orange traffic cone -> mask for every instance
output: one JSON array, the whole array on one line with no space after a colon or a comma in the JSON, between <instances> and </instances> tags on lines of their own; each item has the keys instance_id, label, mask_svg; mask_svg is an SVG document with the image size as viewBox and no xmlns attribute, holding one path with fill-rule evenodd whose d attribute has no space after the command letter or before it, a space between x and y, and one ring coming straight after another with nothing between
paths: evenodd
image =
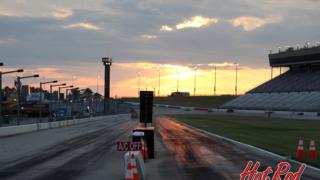
<instances>
[{"instance_id":1,"label":"orange traffic cone","mask_svg":"<svg viewBox=\"0 0 320 180\"><path fill-rule=\"evenodd\" d=\"M131 162L132 168L133 180L139 180L139 175L136 164L136 158L134 153L132 151L131 156Z\"/></svg>"},{"instance_id":2,"label":"orange traffic cone","mask_svg":"<svg viewBox=\"0 0 320 180\"><path fill-rule=\"evenodd\" d=\"M141 145L142 149L141 147L141 153L144 159L147 159L148 157L148 153L147 146L144 140L142 138L141 140Z\"/></svg>"},{"instance_id":3,"label":"orange traffic cone","mask_svg":"<svg viewBox=\"0 0 320 180\"><path fill-rule=\"evenodd\" d=\"M136 164L136 157L134 153L135 152L130 152L129 155L130 155L130 159L128 164L126 174L125 173L126 177L125 180L139 180L139 176Z\"/></svg>"},{"instance_id":4,"label":"orange traffic cone","mask_svg":"<svg viewBox=\"0 0 320 180\"><path fill-rule=\"evenodd\" d=\"M299 138L299 141L296 154L296 158L304 158L304 150L303 139L301 138Z\"/></svg>"},{"instance_id":5,"label":"orange traffic cone","mask_svg":"<svg viewBox=\"0 0 320 180\"><path fill-rule=\"evenodd\" d=\"M311 139L310 142L309 153L308 154L309 158L314 160L317 159L317 155L315 143L315 140Z\"/></svg>"},{"instance_id":6,"label":"orange traffic cone","mask_svg":"<svg viewBox=\"0 0 320 180\"><path fill-rule=\"evenodd\" d=\"M129 153L130 157L130 159L126 168L128 168L126 170L125 177L126 175L125 180L133 180L134 179L133 172L133 167L131 159L131 155L130 155L131 153L130 154Z\"/></svg>"}]
</instances>

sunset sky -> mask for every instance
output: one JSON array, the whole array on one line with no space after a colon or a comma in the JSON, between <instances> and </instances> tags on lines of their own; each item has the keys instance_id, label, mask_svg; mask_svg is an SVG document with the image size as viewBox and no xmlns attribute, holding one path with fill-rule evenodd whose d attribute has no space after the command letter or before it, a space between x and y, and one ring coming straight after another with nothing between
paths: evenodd
<instances>
[{"instance_id":1,"label":"sunset sky","mask_svg":"<svg viewBox=\"0 0 320 180\"><path fill-rule=\"evenodd\" d=\"M40 81L55 79L83 88L89 87L102 93L103 87L103 68L100 57L108 56L113 57L111 96L136 96L138 91L138 76L140 72L140 89L158 90L158 75L159 69L161 76L161 95L167 95L177 89L177 79L179 74L180 91L188 91L193 94L195 71L193 67L197 66L197 95L206 95L213 94L213 67L207 64L217 64L217 94L233 94L235 83L235 67L229 63L239 63L239 93L243 93L271 78L267 55L270 50L277 51L278 47L295 46L307 41L313 44L320 39L319 23L320 11L320 1L316 0L199 0L172 0L168 1L154 0L89 0L85 1L73 0L0 0L0 60L6 64L1 71L17 68L23 68L27 70L21 75L29 75L38 72L42 78L35 80L27 80L23 83L37 85ZM12 86L16 74L4 77L4 84ZM279 70L275 70L275 74L279 74Z\"/></svg>"}]
</instances>

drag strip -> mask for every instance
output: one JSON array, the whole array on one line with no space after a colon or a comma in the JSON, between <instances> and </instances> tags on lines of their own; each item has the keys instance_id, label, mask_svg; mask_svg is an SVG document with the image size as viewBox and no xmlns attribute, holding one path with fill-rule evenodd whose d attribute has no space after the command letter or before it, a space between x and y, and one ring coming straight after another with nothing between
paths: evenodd
<instances>
[{"instance_id":1,"label":"drag strip","mask_svg":"<svg viewBox=\"0 0 320 180\"><path fill-rule=\"evenodd\" d=\"M234 179L239 179L239 176L243 171L248 161L260 161L262 165L261 169L264 169L268 166L272 166L275 170L278 163L284 160L271 155L248 147L233 143L228 141L196 130L178 122L174 119L162 116L157 118L157 127L161 140L169 152L173 154L176 160L179 169L181 169L183 175L183 179L217 179L221 180ZM307 167L301 179L319 179L319 172ZM294 163L292 165L292 170L296 171L299 165Z\"/></svg>"},{"instance_id":2,"label":"drag strip","mask_svg":"<svg viewBox=\"0 0 320 180\"><path fill-rule=\"evenodd\" d=\"M137 124L137 122L129 119L117 119L107 122L108 126L101 126L101 124L96 124L98 126L96 130L58 143L52 146L47 147L27 156L24 156L17 159L8 160L4 163L2 162L0 169L0 179L30 179L37 180L44 179L48 180L52 179L62 179L66 180L71 179L79 179L80 176L92 173L98 169L103 167L106 162L113 163L108 160L109 156L108 153L114 149L115 142L121 140L128 139L132 130ZM95 124L93 121L91 125Z\"/></svg>"}]
</instances>

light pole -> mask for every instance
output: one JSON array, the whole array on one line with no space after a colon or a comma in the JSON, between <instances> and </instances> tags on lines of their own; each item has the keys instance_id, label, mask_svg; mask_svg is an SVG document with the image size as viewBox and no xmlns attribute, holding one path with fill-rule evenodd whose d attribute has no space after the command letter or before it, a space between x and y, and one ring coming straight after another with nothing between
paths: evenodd
<instances>
[{"instance_id":1,"label":"light pole","mask_svg":"<svg viewBox=\"0 0 320 180\"><path fill-rule=\"evenodd\" d=\"M21 103L20 105L21 101L21 79L36 78L40 76L37 74L29 76L27 76L19 77L18 75L17 80L18 85L17 92L17 103L18 107L17 111L18 109L17 120L17 124L20 125L20 119L21 107Z\"/></svg>"},{"instance_id":2,"label":"light pole","mask_svg":"<svg viewBox=\"0 0 320 180\"><path fill-rule=\"evenodd\" d=\"M148 80L146 76L143 77L145 85L145 90L148 91L148 84L149 86Z\"/></svg>"},{"instance_id":3,"label":"light pole","mask_svg":"<svg viewBox=\"0 0 320 180\"><path fill-rule=\"evenodd\" d=\"M53 87L65 86L67 84L65 83L61 83L63 84L51 85L50 86L50 105L52 109L53 93L52 95L53 92L52 91ZM51 108L49 112L50 116L50 120L52 121L53 120L52 117L52 112ZM59 94L58 97L59 99Z\"/></svg>"},{"instance_id":4,"label":"light pole","mask_svg":"<svg viewBox=\"0 0 320 180\"><path fill-rule=\"evenodd\" d=\"M3 121L2 114L2 74L0 71L0 117L1 115L0 120L0 128L2 125L2 119ZM0 66L3 66L3 64L4 63L0 62Z\"/></svg>"},{"instance_id":5,"label":"light pole","mask_svg":"<svg viewBox=\"0 0 320 180\"><path fill-rule=\"evenodd\" d=\"M176 69L177 71L177 92L179 92L179 85L180 73L178 68Z\"/></svg>"},{"instance_id":6,"label":"light pole","mask_svg":"<svg viewBox=\"0 0 320 180\"><path fill-rule=\"evenodd\" d=\"M59 94L58 98L59 96L58 100L59 104L61 102L60 95L61 89L72 88L73 88L73 85L69 85L71 86L65 86L59 87L58 94Z\"/></svg>"},{"instance_id":7,"label":"light pole","mask_svg":"<svg viewBox=\"0 0 320 180\"><path fill-rule=\"evenodd\" d=\"M161 81L161 71L159 67L158 72L158 95L160 98L160 93L161 83L160 79Z\"/></svg>"},{"instance_id":8,"label":"light pole","mask_svg":"<svg viewBox=\"0 0 320 180\"><path fill-rule=\"evenodd\" d=\"M67 88L66 91L66 99L67 101L67 96L70 90L75 90L80 88L77 87L75 88Z\"/></svg>"},{"instance_id":9,"label":"light pole","mask_svg":"<svg viewBox=\"0 0 320 180\"><path fill-rule=\"evenodd\" d=\"M66 83L61 83L63 84L51 85L50 86L50 101L54 100L53 99L52 93L54 93L52 91L53 87L67 86L66 85ZM59 99L59 94L58 97Z\"/></svg>"},{"instance_id":10,"label":"light pole","mask_svg":"<svg viewBox=\"0 0 320 180\"><path fill-rule=\"evenodd\" d=\"M235 96L237 96L238 86L238 68L239 64L238 63L234 63L235 67L236 76L235 83Z\"/></svg>"},{"instance_id":11,"label":"light pole","mask_svg":"<svg viewBox=\"0 0 320 180\"><path fill-rule=\"evenodd\" d=\"M141 72L138 72L138 98L140 94L140 90L141 76Z\"/></svg>"},{"instance_id":12,"label":"light pole","mask_svg":"<svg viewBox=\"0 0 320 180\"><path fill-rule=\"evenodd\" d=\"M217 67L215 64L214 66L214 96L216 96L216 79L217 81L216 76Z\"/></svg>"},{"instance_id":13,"label":"light pole","mask_svg":"<svg viewBox=\"0 0 320 180\"><path fill-rule=\"evenodd\" d=\"M213 63L212 64L208 64L209 66L213 66L214 68L214 85L213 83L214 96L216 96L216 85L217 79L216 77L217 73L216 75L217 71L217 65Z\"/></svg>"},{"instance_id":14,"label":"light pole","mask_svg":"<svg viewBox=\"0 0 320 180\"><path fill-rule=\"evenodd\" d=\"M99 93L99 83L100 77L101 76L97 75L97 80L96 84L97 88L96 86L96 92Z\"/></svg>"},{"instance_id":15,"label":"light pole","mask_svg":"<svg viewBox=\"0 0 320 180\"><path fill-rule=\"evenodd\" d=\"M59 81L55 80L54 81L40 82L40 91L39 95L40 93L39 104L39 118L40 116L39 120L40 124L42 121L42 104L43 106L42 101L42 97L43 91L42 86L46 84L58 83L57 82Z\"/></svg>"},{"instance_id":16,"label":"light pole","mask_svg":"<svg viewBox=\"0 0 320 180\"><path fill-rule=\"evenodd\" d=\"M73 90L80 89L78 87L76 88L72 88L66 89L66 108L68 112L68 103L69 101L67 99L68 92L71 90ZM72 100L71 113L70 111L71 115L72 116L73 111L72 113L73 109L73 98Z\"/></svg>"},{"instance_id":17,"label":"light pole","mask_svg":"<svg viewBox=\"0 0 320 180\"><path fill-rule=\"evenodd\" d=\"M72 84L74 84L74 81L78 78L76 76L72 76Z\"/></svg>"},{"instance_id":18,"label":"light pole","mask_svg":"<svg viewBox=\"0 0 320 180\"><path fill-rule=\"evenodd\" d=\"M18 70L3 72L0 71L0 127L1 127L3 122L2 109L2 101L3 97L2 84L2 75L7 74L14 73L18 73L23 72L23 69L18 69ZM0 66L3 66L3 63L0 63Z\"/></svg>"},{"instance_id":19,"label":"light pole","mask_svg":"<svg viewBox=\"0 0 320 180\"><path fill-rule=\"evenodd\" d=\"M195 74L194 79L194 97L196 94L196 88L197 74L197 67L194 67Z\"/></svg>"},{"instance_id":20,"label":"light pole","mask_svg":"<svg viewBox=\"0 0 320 180\"><path fill-rule=\"evenodd\" d=\"M60 100L60 95L61 89L72 88L73 88L73 85L69 85L71 86L63 86L58 88L58 92L59 96L58 94L59 99L58 100L58 105L60 109L61 98ZM67 112L66 111L66 113L67 113Z\"/></svg>"},{"instance_id":21,"label":"light pole","mask_svg":"<svg viewBox=\"0 0 320 180\"><path fill-rule=\"evenodd\" d=\"M104 97L104 112L107 113L110 109L110 78L110 68L112 64L112 58L108 57L103 57L102 60L102 62L105 68L105 80Z\"/></svg>"}]
</instances>

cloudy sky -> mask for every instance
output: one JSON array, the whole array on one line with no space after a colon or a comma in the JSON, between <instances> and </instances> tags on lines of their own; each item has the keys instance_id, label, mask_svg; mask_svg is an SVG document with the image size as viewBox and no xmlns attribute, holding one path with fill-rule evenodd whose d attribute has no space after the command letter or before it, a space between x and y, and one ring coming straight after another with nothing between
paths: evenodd
<instances>
[{"instance_id":1,"label":"cloudy sky","mask_svg":"<svg viewBox=\"0 0 320 180\"><path fill-rule=\"evenodd\" d=\"M194 67L189 64L198 64L197 74L198 78L197 86L199 94L210 94L212 89L208 82L212 80L212 69L206 64L215 63L234 62L239 63L239 89L242 93L268 79L269 75L267 56L270 49L276 51L279 46L284 47L290 45L302 44L306 41L313 43L320 40L320 1L316 0L181 0L162 1L158 0L15 0L0 0L0 59L6 64L6 68L22 67L26 69L25 75L32 73L40 73L42 79L59 79L83 87L89 87L102 90L102 67L99 59L104 56L112 56L114 61L112 72L112 95L125 96L137 95L138 81L138 72L140 72L140 88L158 89L157 83L158 69L160 69L163 95L175 90L177 77L181 78L180 90L191 91L194 87ZM220 66L218 76L219 94L232 93L234 84L234 79L233 67L224 67ZM12 84L13 77L8 76L5 81L8 85ZM27 83L35 83L39 81L32 80Z\"/></svg>"}]
</instances>

